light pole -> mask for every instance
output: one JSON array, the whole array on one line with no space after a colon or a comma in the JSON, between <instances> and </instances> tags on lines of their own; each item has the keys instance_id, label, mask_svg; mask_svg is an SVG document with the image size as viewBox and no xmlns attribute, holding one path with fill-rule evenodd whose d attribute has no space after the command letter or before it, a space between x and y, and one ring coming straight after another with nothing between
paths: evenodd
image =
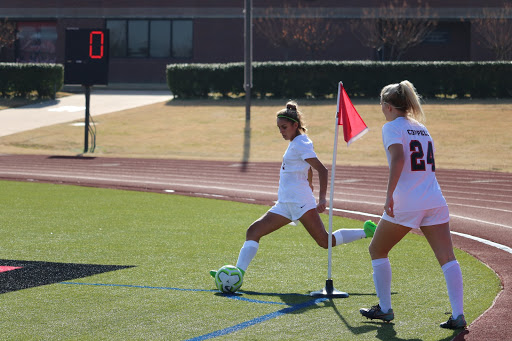
<instances>
[{"instance_id":1,"label":"light pole","mask_svg":"<svg viewBox=\"0 0 512 341\"><path fill-rule=\"evenodd\" d=\"M244 36L245 40L244 47L245 68L244 79L244 87L246 95L246 120L250 122L250 107L251 99L252 77L252 16L252 0L245 0L245 16L244 25L245 23Z\"/></svg>"},{"instance_id":2,"label":"light pole","mask_svg":"<svg viewBox=\"0 0 512 341\"><path fill-rule=\"evenodd\" d=\"M244 55L245 59L244 80L244 84L246 104L246 117L244 135L244 143L243 158L242 162L243 166L242 170L245 171L250 155L251 130L250 123L251 98L252 78L252 4L252 0L245 0L244 23Z\"/></svg>"}]
</instances>

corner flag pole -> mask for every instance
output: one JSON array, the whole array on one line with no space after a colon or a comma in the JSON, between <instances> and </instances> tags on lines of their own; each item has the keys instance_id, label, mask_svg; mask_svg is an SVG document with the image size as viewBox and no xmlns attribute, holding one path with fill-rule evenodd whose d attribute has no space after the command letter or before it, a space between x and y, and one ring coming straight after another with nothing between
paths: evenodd
<instances>
[{"instance_id":1,"label":"corner flag pole","mask_svg":"<svg viewBox=\"0 0 512 341\"><path fill-rule=\"evenodd\" d=\"M326 284L323 290L311 292L310 296L317 297L340 298L345 298L349 296L348 293L339 291L334 288L331 276L332 274L332 236L333 208L334 190L335 172L337 151L339 130L339 123L341 112L340 114L339 100L340 88L343 83L339 82L337 105L335 127L335 134L333 152L333 160L332 164L330 188L329 211L328 244L328 271Z\"/></svg>"}]
</instances>

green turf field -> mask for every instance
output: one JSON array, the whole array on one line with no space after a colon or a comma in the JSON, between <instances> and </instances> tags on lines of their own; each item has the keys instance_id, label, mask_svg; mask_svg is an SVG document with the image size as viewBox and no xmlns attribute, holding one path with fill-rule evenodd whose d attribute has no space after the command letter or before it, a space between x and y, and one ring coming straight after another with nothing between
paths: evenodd
<instances>
[{"instance_id":1,"label":"green turf field","mask_svg":"<svg viewBox=\"0 0 512 341\"><path fill-rule=\"evenodd\" d=\"M191 339L204 340L211 336L237 340L449 340L456 334L437 326L449 317L443 314L450 310L442 272L424 238L410 234L392 251L390 258L393 269L392 293L395 322L390 324L372 322L361 317L357 310L377 303L372 280L367 238L333 249L333 279L336 288L351 294L346 299L316 300L307 294L324 287L327 270L327 251L318 247L301 226L288 226L263 239L257 256L249 268L240 295L226 296L217 292L208 270L236 261L248 225L266 211L268 207L217 200L148 193L57 185L1 181L0 205L1 234L0 259L70 263L133 266L125 269L0 294L0 327L2 340L182 340ZM500 288L499 280L491 270L466 253L455 250L464 276L466 317L469 324L491 305ZM362 222L335 217L334 228L360 227ZM0 272L0 286L5 287L6 275L15 271Z\"/></svg>"}]
</instances>

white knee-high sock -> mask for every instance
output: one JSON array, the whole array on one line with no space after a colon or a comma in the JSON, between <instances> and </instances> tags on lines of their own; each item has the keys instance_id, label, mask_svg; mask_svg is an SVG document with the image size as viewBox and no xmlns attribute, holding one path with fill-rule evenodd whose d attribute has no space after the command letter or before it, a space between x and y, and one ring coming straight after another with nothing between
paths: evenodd
<instances>
[{"instance_id":1,"label":"white knee-high sock","mask_svg":"<svg viewBox=\"0 0 512 341\"><path fill-rule=\"evenodd\" d=\"M461 270L460 265L457 260L453 260L443 265L442 268L446 283L449 298L452 309L452 314L455 319L460 315L464 313L463 308L463 282Z\"/></svg>"},{"instance_id":2,"label":"white knee-high sock","mask_svg":"<svg viewBox=\"0 0 512 341\"><path fill-rule=\"evenodd\" d=\"M365 234L363 229L340 229L334 232L333 233L333 237L334 235L336 241L336 245L340 245L344 243L349 243L353 241L361 239L366 238L366 234Z\"/></svg>"},{"instance_id":3,"label":"white knee-high sock","mask_svg":"<svg viewBox=\"0 0 512 341\"><path fill-rule=\"evenodd\" d=\"M390 263L388 258L383 258L372 260L373 277L377 295L379 299L379 304L383 312L387 312L391 307L391 285L392 273Z\"/></svg>"},{"instance_id":4,"label":"white knee-high sock","mask_svg":"<svg viewBox=\"0 0 512 341\"><path fill-rule=\"evenodd\" d=\"M246 271L250 263L253 259L255 256L257 252L259 247L259 243L255 241L249 240L244 242L244 244L240 251L236 266L241 269L245 271Z\"/></svg>"}]
</instances>

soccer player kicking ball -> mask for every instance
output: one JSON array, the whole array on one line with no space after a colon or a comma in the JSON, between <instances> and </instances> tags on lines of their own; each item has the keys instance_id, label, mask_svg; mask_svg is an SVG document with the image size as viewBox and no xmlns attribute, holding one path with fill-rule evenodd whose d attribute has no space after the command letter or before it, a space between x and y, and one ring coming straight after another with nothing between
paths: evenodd
<instances>
[{"instance_id":1,"label":"soccer player kicking ball","mask_svg":"<svg viewBox=\"0 0 512 341\"><path fill-rule=\"evenodd\" d=\"M373 270L373 277L379 304L368 309L359 309L362 315L371 319L378 319L388 322L394 319L394 313L391 304L391 268L388 256L389 251L412 229L420 228L430 245L444 273L448 294L452 309L452 314L448 321L440 324L441 328L456 329L467 327L463 310L463 281L460 266L454 255L449 225L449 210L435 175L434 148L433 141L423 122L425 118L416 89L408 80L400 83L387 85L383 88L380 95L383 114L388 122L382 128L383 141L389 165L389 175L384 212L369 247Z\"/></svg>"},{"instance_id":2,"label":"soccer player kicking ball","mask_svg":"<svg viewBox=\"0 0 512 341\"><path fill-rule=\"evenodd\" d=\"M302 114L297 108L297 103L291 101L286 104L286 108L277 112L277 126L282 137L290 142L284 155L281 167L277 203L247 229L245 242L241 248L236 266L245 274L246 270L258 251L260 239L265 236L277 230L293 221L299 220L319 246L328 249L328 236L319 214L326 210L326 194L328 178L328 170L318 158L314 150L312 141L305 134L307 130L304 123ZM366 221L361 229L341 229L334 232L332 238L332 245L334 246L373 236L376 226L372 221ZM319 198L317 204L313 193L312 185L308 182L308 171L312 168L318 173L319 181ZM212 270L210 274L215 278L216 271Z\"/></svg>"}]
</instances>

